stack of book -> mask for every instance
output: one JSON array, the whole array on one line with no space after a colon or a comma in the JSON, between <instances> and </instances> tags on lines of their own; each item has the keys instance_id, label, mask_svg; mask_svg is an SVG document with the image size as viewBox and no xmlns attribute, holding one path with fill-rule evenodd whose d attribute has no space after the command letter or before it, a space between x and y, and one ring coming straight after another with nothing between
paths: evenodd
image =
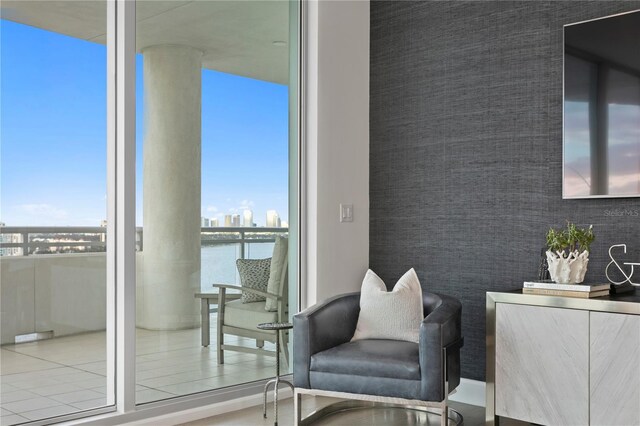
<instances>
[{"instance_id":1,"label":"stack of book","mask_svg":"<svg viewBox=\"0 0 640 426\"><path fill-rule=\"evenodd\" d=\"M603 284L559 284L549 281L529 281L524 283L522 293L527 294L549 295L582 298L592 298L609 295L610 285L609 283Z\"/></svg>"}]
</instances>

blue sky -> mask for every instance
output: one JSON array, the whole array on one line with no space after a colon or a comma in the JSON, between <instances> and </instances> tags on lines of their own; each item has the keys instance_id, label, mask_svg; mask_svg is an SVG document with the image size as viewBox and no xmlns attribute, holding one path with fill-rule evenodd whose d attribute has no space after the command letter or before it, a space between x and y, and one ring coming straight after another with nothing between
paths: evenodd
<instances>
[{"instance_id":1,"label":"blue sky","mask_svg":"<svg viewBox=\"0 0 640 426\"><path fill-rule=\"evenodd\" d=\"M0 80L0 154L0 220L10 226L33 226L56 225L97 226L106 216L106 55L105 46L2 20L0 24L0 64L2 68ZM217 217L251 208L257 225L264 225L266 210L275 209L286 221L288 204L288 88L284 86L203 69L202 83L202 217ZM143 89L142 56L137 57L137 210L138 224L142 222Z\"/></svg>"}]
</instances>

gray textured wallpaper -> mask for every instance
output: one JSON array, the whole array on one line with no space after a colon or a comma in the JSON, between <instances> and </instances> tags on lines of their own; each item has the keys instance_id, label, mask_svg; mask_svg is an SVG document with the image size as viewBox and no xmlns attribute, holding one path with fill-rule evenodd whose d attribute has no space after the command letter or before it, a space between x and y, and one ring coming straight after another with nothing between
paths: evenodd
<instances>
[{"instance_id":1,"label":"gray textured wallpaper","mask_svg":"<svg viewBox=\"0 0 640 426\"><path fill-rule=\"evenodd\" d=\"M408 269L415 266L424 288L452 295L462 300L465 343L462 353L463 377L484 381L485 363L485 291L518 289L524 280L535 278L545 233L549 226L562 226L567 220L594 225L598 240L593 244L588 276L589 280L603 280L609 245L624 242L634 247L628 258L640 261L640 215L640 199L562 200L562 28L565 24L640 8L640 1L570 1L560 2L526 1L511 2L495 1L405 1L371 2L370 247L371 268L391 284Z\"/></svg>"}]
</instances>

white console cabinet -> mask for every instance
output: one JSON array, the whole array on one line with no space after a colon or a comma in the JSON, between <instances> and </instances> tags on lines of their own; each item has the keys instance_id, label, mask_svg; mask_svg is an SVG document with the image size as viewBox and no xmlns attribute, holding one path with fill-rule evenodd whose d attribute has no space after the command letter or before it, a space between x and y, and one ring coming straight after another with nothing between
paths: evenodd
<instances>
[{"instance_id":1,"label":"white console cabinet","mask_svg":"<svg viewBox=\"0 0 640 426\"><path fill-rule=\"evenodd\" d=\"M590 420L593 425L640 425L640 315L631 315L597 312L590 312Z\"/></svg>"},{"instance_id":2,"label":"white console cabinet","mask_svg":"<svg viewBox=\"0 0 640 426\"><path fill-rule=\"evenodd\" d=\"M495 424L500 416L543 425L640 425L640 297L634 295L591 299L580 299L552 296L526 295L519 292L499 293L487 293L487 389L486 424Z\"/></svg>"}]
</instances>

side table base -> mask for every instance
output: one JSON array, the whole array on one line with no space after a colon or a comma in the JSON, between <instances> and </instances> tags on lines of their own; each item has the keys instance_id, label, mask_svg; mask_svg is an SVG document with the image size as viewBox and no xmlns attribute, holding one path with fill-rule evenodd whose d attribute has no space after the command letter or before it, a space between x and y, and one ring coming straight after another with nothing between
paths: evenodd
<instances>
[{"instance_id":1,"label":"side table base","mask_svg":"<svg viewBox=\"0 0 640 426\"><path fill-rule=\"evenodd\" d=\"M267 419L267 393L270 386L274 384L274 426L277 426L277 405L278 393L277 389L280 384L284 384L290 387L293 392L294 388L293 384L286 380L282 380L278 378L270 380L265 384L263 394L263 418Z\"/></svg>"}]
</instances>

